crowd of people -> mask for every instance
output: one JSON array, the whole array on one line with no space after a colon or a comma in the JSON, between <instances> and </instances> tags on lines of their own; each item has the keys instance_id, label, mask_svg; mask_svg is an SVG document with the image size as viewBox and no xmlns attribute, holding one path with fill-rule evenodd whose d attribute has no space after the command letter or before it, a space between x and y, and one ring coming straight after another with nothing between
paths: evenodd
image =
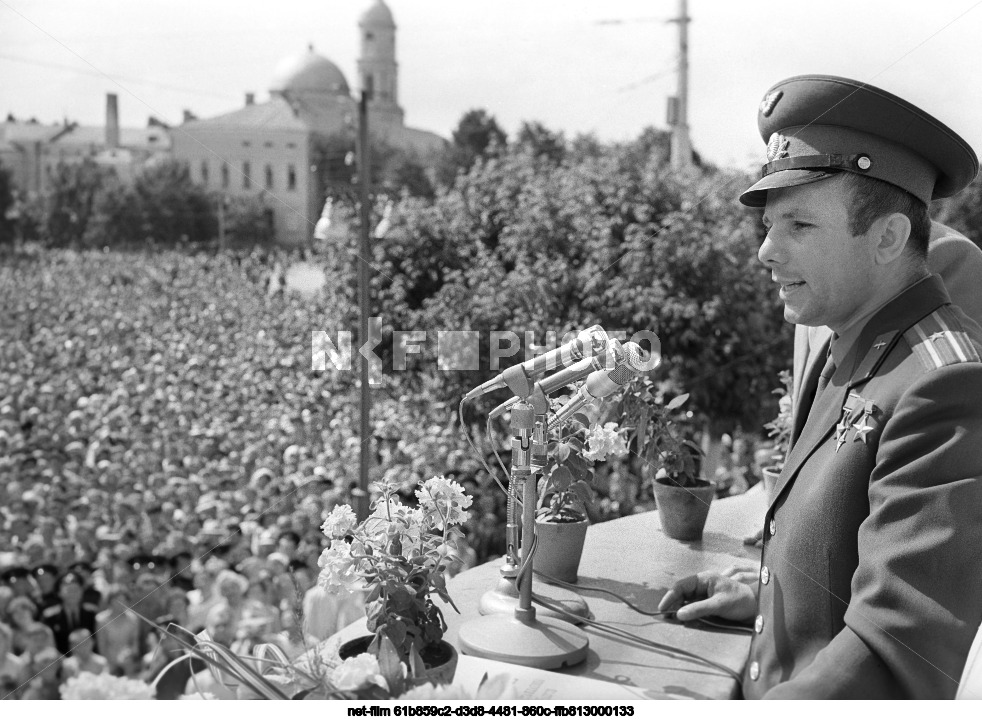
<instances>
[{"instance_id":1,"label":"crowd of people","mask_svg":"<svg viewBox=\"0 0 982 721\"><path fill-rule=\"evenodd\" d=\"M46 251L27 249L8 256L0 266L4 313L0 320L0 653L0 698L57 698L59 683L85 669L152 681L180 652L179 643L160 631L172 623L192 634L205 630L214 638L246 652L258 641L276 643L289 654L326 637L361 613L358 598L328 598L316 584L317 560L327 540L319 529L324 516L339 503L359 503L358 396L352 373L311 371L311 329L333 331L331 289L313 297L286 293L271 270L297 259L258 252L213 254ZM452 474L474 498L459 569L503 554L505 499L450 421L397 385L379 390L374 401L376 461L372 477L397 473L410 503L416 483L434 474ZM628 468L597 467L598 497L588 510L594 522L649 508ZM169 698L182 694L195 666L185 663L157 685L158 695Z\"/></svg>"},{"instance_id":2,"label":"crowd of people","mask_svg":"<svg viewBox=\"0 0 982 721\"><path fill-rule=\"evenodd\" d=\"M267 292L271 261L262 255L79 253L66 251L11 254L0 267L4 311L0 324L0 698L53 698L66 676L88 669L153 680L178 650L157 628L173 622L192 633L204 630L244 649L261 638L291 650L329 635L359 612L357 600L325 599L316 584L318 556L327 541L318 527L336 503L356 505L358 472L357 397L351 377L310 371L310 330L328 328L329 301ZM464 553L461 563L473 563L504 551L498 517L504 502L496 490L479 499L484 485L447 423L438 432L408 415L411 409L382 395L376 402L377 475L397 472L405 481L407 499L418 480L453 469L477 497L468 535L475 549ZM175 679L157 687L162 695L182 694L185 686Z\"/></svg>"}]
</instances>

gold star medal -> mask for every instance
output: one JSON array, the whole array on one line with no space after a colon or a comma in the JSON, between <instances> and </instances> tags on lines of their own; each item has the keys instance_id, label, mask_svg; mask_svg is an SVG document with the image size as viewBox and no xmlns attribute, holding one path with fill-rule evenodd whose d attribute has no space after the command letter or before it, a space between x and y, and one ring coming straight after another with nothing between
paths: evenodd
<instances>
[{"instance_id":1,"label":"gold star medal","mask_svg":"<svg viewBox=\"0 0 982 721\"><path fill-rule=\"evenodd\" d=\"M870 423L871 418L876 408L872 401L865 399L861 419L853 426L856 432L854 437L854 441L861 440L865 445L867 442L867 435L875 429Z\"/></svg>"}]
</instances>

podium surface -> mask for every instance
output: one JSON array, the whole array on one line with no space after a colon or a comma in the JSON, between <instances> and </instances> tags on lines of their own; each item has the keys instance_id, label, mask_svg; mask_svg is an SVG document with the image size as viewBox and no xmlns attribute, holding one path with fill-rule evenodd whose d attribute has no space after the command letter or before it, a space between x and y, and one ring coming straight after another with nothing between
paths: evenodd
<instances>
[{"instance_id":1,"label":"podium surface","mask_svg":"<svg viewBox=\"0 0 982 721\"><path fill-rule=\"evenodd\" d=\"M665 592L680 578L705 570L723 570L731 566L757 564L760 550L742 543L744 536L752 534L762 522L767 500L760 484L741 496L713 500L702 541L684 542L668 538L661 530L657 510L593 525L588 530L577 583L579 593L588 604L594 620L655 642L705 657L741 673L751 644L749 630L720 628L697 622L685 625L637 613L612 595L588 590L591 586L610 590L644 610L654 611ZM727 699L739 696L738 682L728 674L697 661L616 637L604 630L583 626L577 629L589 639L586 661L572 667L564 667L559 673L636 687L655 699L670 696L701 699ZM441 602L449 629L444 638L459 649L458 632L463 623L478 616L480 597L498 583L501 558L463 572L449 581L448 590L461 614ZM553 587L536 577L534 591L548 597Z\"/></svg>"}]
</instances>

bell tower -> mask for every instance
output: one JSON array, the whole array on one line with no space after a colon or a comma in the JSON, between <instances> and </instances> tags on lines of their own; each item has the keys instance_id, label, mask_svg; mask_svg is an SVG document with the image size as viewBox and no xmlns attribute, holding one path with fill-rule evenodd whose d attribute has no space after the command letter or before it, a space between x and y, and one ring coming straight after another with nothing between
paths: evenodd
<instances>
[{"instance_id":1,"label":"bell tower","mask_svg":"<svg viewBox=\"0 0 982 721\"><path fill-rule=\"evenodd\" d=\"M396 27L391 11L383 0L375 0L375 4L364 13L359 22L361 54L358 63L358 71L362 88L370 92L370 111L380 120L403 124L403 112L398 103L398 71L395 48Z\"/></svg>"}]
</instances>

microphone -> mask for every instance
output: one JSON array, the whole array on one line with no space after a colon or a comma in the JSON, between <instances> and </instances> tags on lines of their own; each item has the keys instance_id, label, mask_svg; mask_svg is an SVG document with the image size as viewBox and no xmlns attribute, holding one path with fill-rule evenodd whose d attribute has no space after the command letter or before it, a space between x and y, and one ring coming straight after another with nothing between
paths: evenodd
<instances>
[{"instance_id":1,"label":"microphone","mask_svg":"<svg viewBox=\"0 0 982 721\"><path fill-rule=\"evenodd\" d=\"M596 370L588 375L584 384L577 392L551 419L548 426L550 430L564 422L589 402L609 395L641 373L654 368L648 366L650 359L649 354L636 343L629 342L623 345L623 359L611 370ZM656 366L661 362L659 357Z\"/></svg>"},{"instance_id":2,"label":"microphone","mask_svg":"<svg viewBox=\"0 0 982 721\"><path fill-rule=\"evenodd\" d=\"M571 341L561 346L522 363L518 368L530 379L556 368L565 368L576 362L605 350L610 341L605 331L598 325L594 325L581 332ZM463 400L467 401L507 385L502 372L494 378L473 389L466 394Z\"/></svg>"},{"instance_id":3,"label":"microphone","mask_svg":"<svg viewBox=\"0 0 982 721\"><path fill-rule=\"evenodd\" d=\"M621 343L615 339L610 339L607 348L602 354L583 359L564 369L547 377L535 384L538 389L546 396L557 390L586 377L593 371L611 369L623 361L623 351ZM493 420L501 416L519 401L519 396L514 396L490 411L489 418Z\"/></svg>"}]
</instances>

